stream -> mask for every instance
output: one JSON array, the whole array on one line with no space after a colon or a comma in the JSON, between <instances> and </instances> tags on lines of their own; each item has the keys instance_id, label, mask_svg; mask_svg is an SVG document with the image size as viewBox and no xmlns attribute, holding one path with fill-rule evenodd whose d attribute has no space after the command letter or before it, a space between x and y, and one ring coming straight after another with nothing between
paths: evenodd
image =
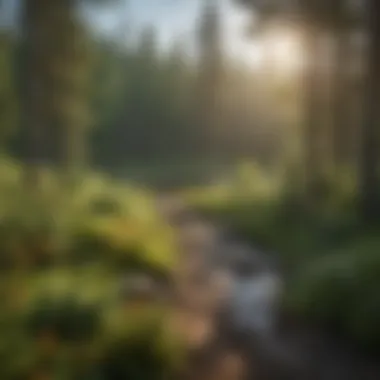
<instances>
[{"instance_id":1,"label":"stream","mask_svg":"<svg viewBox=\"0 0 380 380\"><path fill-rule=\"evenodd\" d=\"M321 331L316 331L306 327L291 323L279 328L282 323L279 310L279 305L284 289L283 278L272 258L264 253L234 238L227 228L209 222L196 215L177 199L167 198L160 200L160 209L177 231L182 254L179 265L178 286L183 319L182 332L186 334L194 349L194 360L189 364L188 373L182 375L180 379L251 380L380 380L380 365L359 354L354 348L335 341Z\"/></svg>"}]
</instances>

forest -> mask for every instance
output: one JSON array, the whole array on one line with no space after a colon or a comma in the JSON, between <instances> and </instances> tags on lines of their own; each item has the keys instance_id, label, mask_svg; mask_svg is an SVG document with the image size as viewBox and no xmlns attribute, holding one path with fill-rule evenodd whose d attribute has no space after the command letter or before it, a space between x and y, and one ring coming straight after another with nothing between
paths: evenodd
<instances>
[{"instance_id":1,"label":"forest","mask_svg":"<svg viewBox=\"0 0 380 380\"><path fill-rule=\"evenodd\" d=\"M161 47L158 29L152 24L133 29L127 18L111 33L101 33L86 15L112 9L121 15L128 8L125 0L3 0L0 4L0 298L0 374L2 379L172 379L186 360L186 348L178 335L169 331L171 307L156 294L159 287L171 288L181 252L175 230L156 207L157 194L167 193L179 199L205 219L228 226L244 241L272 254L279 261L285 280L285 294L280 303L284 313L348 342L367 355L380 352L380 193L379 188L380 106L380 2L375 0L225 0L200 0L192 37L197 50L191 54L183 37L175 36L165 50ZM250 22L241 26L240 37L250 44L261 47L261 56L247 64L224 51L227 30L222 9L227 2L245 14ZM155 280L155 292L125 290L124 279L140 272ZM9 23L9 8L17 15ZM192 0L178 0L182 5Z\"/></svg>"}]
</instances>

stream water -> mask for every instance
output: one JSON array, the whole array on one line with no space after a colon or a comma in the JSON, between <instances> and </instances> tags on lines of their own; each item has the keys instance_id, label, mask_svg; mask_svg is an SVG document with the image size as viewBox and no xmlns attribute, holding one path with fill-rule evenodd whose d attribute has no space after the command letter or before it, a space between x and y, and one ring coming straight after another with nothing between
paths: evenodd
<instances>
[{"instance_id":1,"label":"stream water","mask_svg":"<svg viewBox=\"0 0 380 380\"><path fill-rule=\"evenodd\" d=\"M240 368L234 372L224 379L233 380L251 379L263 380L380 380L380 366L374 361L368 360L353 350L332 340L322 332L312 330L298 326L290 326L280 333L277 328L279 320L279 304L284 288L282 276L266 254L232 238L225 228L206 221L191 213L180 201L168 198L162 201L160 207L173 223L178 232L182 246L182 258L187 287L189 291L186 297L194 304L198 305L198 322L207 321L204 337L198 341L200 346L210 346L217 352L216 369L219 374L216 378L221 380L220 369L225 367L225 358L236 355L236 346L240 360ZM190 379L212 379L212 374L204 377L196 372ZM185 330L191 331L190 323Z\"/></svg>"}]
</instances>

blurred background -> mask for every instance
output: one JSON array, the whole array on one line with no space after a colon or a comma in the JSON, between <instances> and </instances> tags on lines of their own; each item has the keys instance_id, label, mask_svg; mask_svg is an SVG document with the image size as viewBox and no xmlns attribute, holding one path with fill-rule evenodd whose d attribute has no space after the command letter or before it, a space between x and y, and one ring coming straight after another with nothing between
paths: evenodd
<instances>
[{"instance_id":1,"label":"blurred background","mask_svg":"<svg viewBox=\"0 0 380 380\"><path fill-rule=\"evenodd\" d=\"M380 1L371 0L1 0L0 5L0 276L2 301L0 305L0 373L2 379L154 379L175 374L185 356L181 339L166 332L159 334L171 311L167 299L173 290L173 278L181 253L176 232L156 206L157 194L170 194L209 220L227 225L250 244L272 252L281 264L286 290L281 303L287 312L350 342L362 352L378 352L380 345L380 203L379 168L380 128ZM140 278L125 282L132 272Z\"/></svg>"}]
</instances>

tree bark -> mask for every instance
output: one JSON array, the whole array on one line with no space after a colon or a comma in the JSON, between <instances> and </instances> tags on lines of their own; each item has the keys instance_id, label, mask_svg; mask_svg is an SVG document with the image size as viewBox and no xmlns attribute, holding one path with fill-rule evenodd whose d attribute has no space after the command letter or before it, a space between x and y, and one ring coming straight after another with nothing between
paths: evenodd
<instances>
[{"instance_id":1,"label":"tree bark","mask_svg":"<svg viewBox=\"0 0 380 380\"><path fill-rule=\"evenodd\" d=\"M350 147L349 114L350 110L348 107L349 95L348 91L350 90L347 85L348 75L346 68L346 60L349 59L349 51L348 36L345 30L341 28L337 28L335 32L334 51L332 79L333 83L332 88L333 95L332 100L333 143L333 149L334 163L337 170L339 171L343 166L348 164L348 158Z\"/></svg>"},{"instance_id":2,"label":"tree bark","mask_svg":"<svg viewBox=\"0 0 380 380\"><path fill-rule=\"evenodd\" d=\"M370 0L368 4L368 29L369 39L367 61L368 68L365 93L365 109L364 122L362 130L359 172L360 211L365 222L373 222L378 217L379 203L379 198L377 192L377 180L379 137L378 130L379 116L380 86L380 24L379 20L380 14L380 2L377 0Z\"/></svg>"},{"instance_id":3,"label":"tree bark","mask_svg":"<svg viewBox=\"0 0 380 380\"><path fill-rule=\"evenodd\" d=\"M319 30L317 26L311 23L305 26L305 54L304 83L305 99L304 141L304 162L305 186L307 205L310 208L314 208L316 204L320 201L324 177L323 172L322 157L326 153L322 151L323 147L323 129L321 125L321 99L320 95L321 87L321 68L320 64L321 50L321 40Z\"/></svg>"},{"instance_id":4,"label":"tree bark","mask_svg":"<svg viewBox=\"0 0 380 380\"><path fill-rule=\"evenodd\" d=\"M44 91L42 69L41 65L43 45L41 41L44 16L45 0L25 0L23 6L23 17L22 21L23 31L24 52L25 54L23 64L23 87L22 92L23 116L26 138L26 159L25 182L28 187L38 187L39 181L39 166L44 158L44 137L46 125L43 116L44 111L43 106Z\"/></svg>"}]
</instances>

